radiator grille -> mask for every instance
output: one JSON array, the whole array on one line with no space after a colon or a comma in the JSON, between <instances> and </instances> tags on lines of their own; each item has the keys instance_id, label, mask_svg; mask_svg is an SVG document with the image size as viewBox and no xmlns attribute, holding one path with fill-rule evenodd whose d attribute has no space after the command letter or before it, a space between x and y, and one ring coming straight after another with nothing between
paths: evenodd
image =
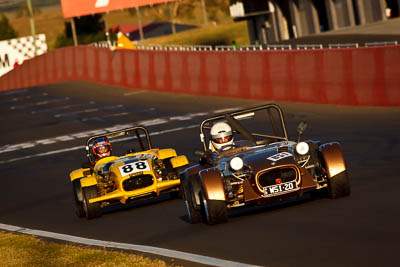
<instances>
[{"instance_id":1,"label":"radiator grille","mask_svg":"<svg viewBox=\"0 0 400 267\"><path fill-rule=\"evenodd\" d=\"M289 148L286 146L280 146L282 147L278 147L277 150L278 153L285 152L289 152Z\"/></svg>"},{"instance_id":2,"label":"radiator grille","mask_svg":"<svg viewBox=\"0 0 400 267\"><path fill-rule=\"evenodd\" d=\"M283 168L279 168L270 170L263 173L258 176L258 182L261 187L265 187L267 186L274 185L277 183L277 179L280 179L280 182L283 183L292 181L296 179L297 173L295 169L290 167L287 167Z\"/></svg>"},{"instance_id":3,"label":"radiator grille","mask_svg":"<svg viewBox=\"0 0 400 267\"><path fill-rule=\"evenodd\" d=\"M126 191L130 191L142 188L147 187L153 184L153 177L150 175L141 175L137 176L131 177L130 178L123 181L123 189Z\"/></svg>"}]
</instances>

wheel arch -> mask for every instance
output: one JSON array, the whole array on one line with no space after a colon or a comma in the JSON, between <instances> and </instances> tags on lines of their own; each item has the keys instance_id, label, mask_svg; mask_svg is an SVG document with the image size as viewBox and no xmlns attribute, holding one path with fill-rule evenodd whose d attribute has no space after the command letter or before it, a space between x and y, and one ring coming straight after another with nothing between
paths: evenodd
<instances>
[{"instance_id":1,"label":"wheel arch","mask_svg":"<svg viewBox=\"0 0 400 267\"><path fill-rule=\"evenodd\" d=\"M157 153L158 153L158 158L161 159L165 159L170 158L177 157L177 154L175 150L171 148L167 148L169 149L159 149Z\"/></svg>"},{"instance_id":2,"label":"wheel arch","mask_svg":"<svg viewBox=\"0 0 400 267\"><path fill-rule=\"evenodd\" d=\"M202 185L203 192L205 197L210 200L221 200L226 201L226 199L224 187L222 180L222 175L219 169L215 168L210 168L208 169L202 170L199 174Z\"/></svg>"},{"instance_id":3,"label":"wheel arch","mask_svg":"<svg viewBox=\"0 0 400 267\"><path fill-rule=\"evenodd\" d=\"M345 171L347 171L347 168L343 155L340 145L338 142L330 142L332 143L327 143L320 146L320 152L321 152L325 167L329 178L333 177Z\"/></svg>"},{"instance_id":4,"label":"wheel arch","mask_svg":"<svg viewBox=\"0 0 400 267\"><path fill-rule=\"evenodd\" d=\"M90 175L90 168L83 168L75 170L70 173L70 179L72 183L74 180L82 178L88 175L89 173Z\"/></svg>"},{"instance_id":5,"label":"wheel arch","mask_svg":"<svg viewBox=\"0 0 400 267\"><path fill-rule=\"evenodd\" d=\"M85 177L81 179L80 180L81 186L82 188L96 185L98 184L97 181L97 179L93 176L87 176L89 177Z\"/></svg>"}]
</instances>

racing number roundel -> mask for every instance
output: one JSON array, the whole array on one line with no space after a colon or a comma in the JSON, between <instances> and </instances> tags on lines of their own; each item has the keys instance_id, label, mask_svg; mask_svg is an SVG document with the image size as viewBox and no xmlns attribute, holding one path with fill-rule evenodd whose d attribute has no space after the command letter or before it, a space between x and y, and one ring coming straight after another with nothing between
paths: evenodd
<instances>
[{"instance_id":1,"label":"racing number roundel","mask_svg":"<svg viewBox=\"0 0 400 267\"><path fill-rule=\"evenodd\" d=\"M130 163L123 166L121 166L118 168L120 172L121 176L125 176L130 174L133 173L137 172L150 171L150 169L149 165L147 161L138 161L136 162Z\"/></svg>"}]
</instances>

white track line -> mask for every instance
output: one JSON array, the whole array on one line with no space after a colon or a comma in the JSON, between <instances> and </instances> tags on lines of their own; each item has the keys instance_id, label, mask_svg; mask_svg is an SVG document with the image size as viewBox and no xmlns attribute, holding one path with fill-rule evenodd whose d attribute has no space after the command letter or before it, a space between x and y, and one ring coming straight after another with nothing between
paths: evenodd
<instances>
[{"instance_id":1,"label":"white track line","mask_svg":"<svg viewBox=\"0 0 400 267\"><path fill-rule=\"evenodd\" d=\"M72 151L82 149L83 151L84 147L85 146L77 146L73 147L57 150L42 153L31 155L15 158L10 159L2 161L0 161L0 164L10 163L12 162L24 160L34 158L42 157L57 154ZM161 131L153 132L152 131L151 136L154 136L169 133L183 130L190 129L198 127L197 123L196 125L190 125L188 126L175 128ZM127 138L123 138L113 141L115 142L119 142L124 141L130 139L134 139L131 137Z\"/></svg>"},{"instance_id":2,"label":"white track line","mask_svg":"<svg viewBox=\"0 0 400 267\"><path fill-rule=\"evenodd\" d=\"M5 145L0 147L0 154L9 152L28 148L32 148L38 145L44 145L51 144L59 142L88 137L93 135L107 133L105 132L110 132L139 125L147 127L148 126L153 126L157 125L166 124L171 121L189 121L196 117L200 117L208 115L210 112L200 112L198 113L192 113L166 118L158 118L140 121L136 122L137 123L121 124L115 125L107 128L91 130L83 132L64 135L65 136L54 137L40 140L30 141L22 143L16 144L11 144ZM74 113L93 112L97 109L88 109L83 111L78 111L70 113L65 113L57 114L53 117L60 117L70 115ZM230 108L228 109L212 111L211 113L219 113L223 111L234 110L238 108Z\"/></svg>"},{"instance_id":3,"label":"white track line","mask_svg":"<svg viewBox=\"0 0 400 267\"><path fill-rule=\"evenodd\" d=\"M247 264L230 261L216 258L194 254L156 247L123 243L114 242L91 239L68 235L44 231L18 227L19 226L8 225L0 223L0 229L12 232L20 233L66 241L76 243L93 246L131 250L179 259L213 266L228 266L226 267L235 266L240 267L257 266Z\"/></svg>"},{"instance_id":4,"label":"white track line","mask_svg":"<svg viewBox=\"0 0 400 267\"><path fill-rule=\"evenodd\" d=\"M66 113L62 113L54 115L55 118L66 117L73 115L85 113L91 113L99 111L99 109L97 108L91 108L93 109L88 109L77 111L70 112Z\"/></svg>"},{"instance_id":5,"label":"white track line","mask_svg":"<svg viewBox=\"0 0 400 267\"><path fill-rule=\"evenodd\" d=\"M2 91L0 94L1 95L9 95L23 93L27 91L29 91L25 88L23 89L19 89L6 91Z\"/></svg>"},{"instance_id":6,"label":"white track line","mask_svg":"<svg viewBox=\"0 0 400 267\"><path fill-rule=\"evenodd\" d=\"M10 107L10 110L23 109L24 109L27 107L43 106L44 105L66 101L70 100L70 97L65 97L61 99L46 100L33 103L19 105L13 106Z\"/></svg>"}]
</instances>

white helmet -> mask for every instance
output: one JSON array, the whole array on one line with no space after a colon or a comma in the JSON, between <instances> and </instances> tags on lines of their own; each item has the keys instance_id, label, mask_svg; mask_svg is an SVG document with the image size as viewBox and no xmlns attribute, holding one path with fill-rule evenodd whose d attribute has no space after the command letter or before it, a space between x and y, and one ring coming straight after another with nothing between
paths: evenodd
<instances>
[{"instance_id":1,"label":"white helmet","mask_svg":"<svg viewBox=\"0 0 400 267\"><path fill-rule=\"evenodd\" d=\"M231 128L227 123L223 122L219 122L215 124L211 127L210 135L211 133L211 142L215 149L219 150L225 146L234 144L233 143L233 133Z\"/></svg>"}]
</instances>

